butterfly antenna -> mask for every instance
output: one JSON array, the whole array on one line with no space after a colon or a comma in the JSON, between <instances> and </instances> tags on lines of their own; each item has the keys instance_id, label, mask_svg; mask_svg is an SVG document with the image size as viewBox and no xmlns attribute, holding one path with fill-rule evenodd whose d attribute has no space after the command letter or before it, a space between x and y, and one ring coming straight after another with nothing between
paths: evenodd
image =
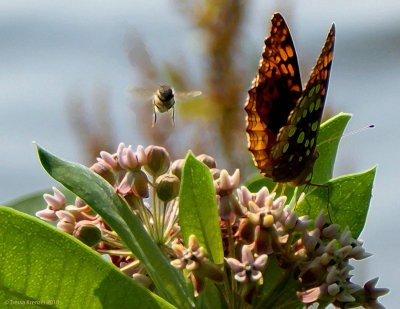
<instances>
[{"instance_id":1,"label":"butterfly antenna","mask_svg":"<svg viewBox=\"0 0 400 309\"><path fill-rule=\"evenodd\" d=\"M372 124L367 126L366 126L350 132L330 138L318 144L318 146L320 146L324 144L335 140L340 138L349 136L355 134L357 134L370 128L374 128L376 126Z\"/></svg>"}]
</instances>

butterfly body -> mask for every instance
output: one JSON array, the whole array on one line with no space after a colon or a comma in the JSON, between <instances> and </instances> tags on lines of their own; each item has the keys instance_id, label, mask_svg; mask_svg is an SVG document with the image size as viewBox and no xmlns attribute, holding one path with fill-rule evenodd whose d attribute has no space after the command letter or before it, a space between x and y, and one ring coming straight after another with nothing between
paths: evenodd
<instances>
[{"instance_id":1,"label":"butterfly body","mask_svg":"<svg viewBox=\"0 0 400 309\"><path fill-rule=\"evenodd\" d=\"M247 113L247 131L249 142L249 149L257 166L266 177L271 178L274 182L288 183L294 186L299 186L310 182L313 166L318 157L316 150L316 140L320 124L327 91L330 70L333 54L333 49L335 34L333 25L328 35L326 42L314 68L304 90L302 90L299 68L293 42L288 27L280 14L276 13L272 19L272 28L269 36L265 41L265 47L258 73L248 94L248 99L245 109Z\"/></svg>"}]
</instances>

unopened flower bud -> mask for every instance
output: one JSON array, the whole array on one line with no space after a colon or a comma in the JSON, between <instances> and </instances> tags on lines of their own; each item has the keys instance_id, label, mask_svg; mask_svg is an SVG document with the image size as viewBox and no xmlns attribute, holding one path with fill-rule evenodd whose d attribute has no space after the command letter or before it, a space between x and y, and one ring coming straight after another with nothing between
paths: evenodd
<instances>
[{"instance_id":1,"label":"unopened flower bud","mask_svg":"<svg viewBox=\"0 0 400 309\"><path fill-rule=\"evenodd\" d=\"M146 174L142 171L138 171L134 173L134 180L132 188L139 197L145 198L149 197L148 179L147 178Z\"/></svg>"},{"instance_id":2,"label":"unopened flower bud","mask_svg":"<svg viewBox=\"0 0 400 309\"><path fill-rule=\"evenodd\" d=\"M64 208L66 201L66 199L64 195L55 187L52 188L54 193L53 195L47 194L47 193L43 195L43 197L47 203L48 205L48 209L50 210L57 211Z\"/></svg>"},{"instance_id":3,"label":"unopened flower bud","mask_svg":"<svg viewBox=\"0 0 400 309\"><path fill-rule=\"evenodd\" d=\"M359 246L357 246L350 251L349 256L354 259L359 260L366 258L372 255L372 254L365 252L365 249L363 247Z\"/></svg>"},{"instance_id":4,"label":"unopened flower bud","mask_svg":"<svg viewBox=\"0 0 400 309\"><path fill-rule=\"evenodd\" d=\"M152 281L149 277L142 274L136 273L132 275L132 279L138 283L139 284L146 288L149 288L152 283Z\"/></svg>"},{"instance_id":5,"label":"unopened flower bud","mask_svg":"<svg viewBox=\"0 0 400 309\"><path fill-rule=\"evenodd\" d=\"M328 239L336 238L340 237L338 231L339 233L340 226L337 224L330 224L329 226L325 227L322 231L322 235L325 237L330 238Z\"/></svg>"},{"instance_id":6,"label":"unopened flower bud","mask_svg":"<svg viewBox=\"0 0 400 309\"><path fill-rule=\"evenodd\" d=\"M72 234L72 231L73 233L76 222L76 220L74 216L68 211L62 210L58 211L56 213L57 216L60 220L57 225L57 228L67 233Z\"/></svg>"},{"instance_id":7,"label":"unopened flower bud","mask_svg":"<svg viewBox=\"0 0 400 309\"><path fill-rule=\"evenodd\" d=\"M80 208L83 207L87 206L86 204L81 198L77 197L75 199L75 206Z\"/></svg>"},{"instance_id":8,"label":"unopened flower bud","mask_svg":"<svg viewBox=\"0 0 400 309\"><path fill-rule=\"evenodd\" d=\"M139 164L137 156L133 151L131 144L130 146L126 147L124 143L120 143L117 150L117 156L119 165L124 169L135 169Z\"/></svg>"},{"instance_id":9,"label":"unopened flower bud","mask_svg":"<svg viewBox=\"0 0 400 309\"><path fill-rule=\"evenodd\" d=\"M156 181L156 189L157 195L159 199L165 202L168 202L172 200L176 197L178 196L180 188L180 181L178 177L174 175L168 175L164 174L164 175L159 176Z\"/></svg>"},{"instance_id":10,"label":"unopened flower bud","mask_svg":"<svg viewBox=\"0 0 400 309\"><path fill-rule=\"evenodd\" d=\"M287 217L284 223L285 229L286 231L290 230L294 228L297 222L298 218L296 212L291 212Z\"/></svg>"},{"instance_id":11,"label":"unopened flower bud","mask_svg":"<svg viewBox=\"0 0 400 309\"><path fill-rule=\"evenodd\" d=\"M140 170L134 171L129 171L124 177L117 189L118 193L124 196L128 194L133 194L138 197L146 198L149 196L148 181L147 176L144 172Z\"/></svg>"},{"instance_id":12,"label":"unopened flower bud","mask_svg":"<svg viewBox=\"0 0 400 309\"><path fill-rule=\"evenodd\" d=\"M210 156L205 154L202 154L196 157L199 161L203 163L208 167L211 169L216 168L216 164L215 159Z\"/></svg>"},{"instance_id":13,"label":"unopened flower bud","mask_svg":"<svg viewBox=\"0 0 400 309\"><path fill-rule=\"evenodd\" d=\"M77 223L73 232L73 236L81 241L85 244L90 247L92 247L99 243L101 240L101 230L90 221L81 221Z\"/></svg>"},{"instance_id":14,"label":"unopened flower bud","mask_svg":"<svg viewBox=\"0 0 400 309\"><path fill-rule=\"evenodd\" d=\"M365 291L367 295L368 295L370 299L375 299L388 293L389 291L389 289L385 288L377 288L375 287L377 283L378 279L379 278L376 278L369 280L364 286Z\"/></svg>"},{"instance_id":15,"label":"unopened flower bud","mask_svg":"<svg viewBox=\"0 0 400 309\"><path fill-rule=\"evenodd\" d=\"M314 224L317 229L323 229L325 224L327 223L324 212L322 209L321 211L315 220L315 222Z\"/></svg>"},{"instance_id":16,"label":"unopened flower bud","mask_svg":"<svg viewBox=\"0 0 400 309\"><path fill-rule=\"evenodd\" d=\"M100 158L96 159L100 162L101 161L109 165L114 169L115 169L118 167L118 163L115 157L111 154L105 151L101 151L100 154Z\"/></svg>"},{"instance_id":17,"label":"unopened flower bud","mask_svg":"<svg viewBox=\"0 0 400 309\"><path fill-rule=\"evenodd\" d=\"M221 191L230 191L236 189L239 183L240 179L240 173L239 169L236 169L236 170L232 176L229 175L227 171L223 169L220 174L220 177L214 182L216 188L217 194Z\"/></svg>"},{"instance_id":18,"label":"unopened flower bud","mask_svg":"<svg viewBox=\"0 0 400 309\"><path fill-rule=\"evenodd\" d=\"M178 159L173 162L171 166L171 173L176 176L180 179L181 179L182 175L182 171L185 160L183 159Z\"/></svg>"},{"instance_id":19,"label":"unopened flower bud","mask_svg":"<svg viewBox=\"0 0 400 309\"><path fill-rule=\"evenodd\" d=\"M220 170L216 168L213 168L210 170L213 178L213 180L217 180L220 176L220 172L221 172Z\"/></svg>"},{"instance_id":20,"label":"unopened flower bud","mask_svg":"<svg viewBox=\"0 0 400 309\"><path fill-rule=\"evenodd\" d=\"M157 146L148 146L145 151L147 158L147 163L145 166L146 171L148 172L154 177L158 176L168 171L168 169L170 165L170 158L168 153L165 148Z\"/></svg>"},{"instance_id":21,"label":"unopened flower bud","mask_svg":"<svg viewBox=\"0 0 400 309\"><path fill-rule=\"evenodd\" d=\"M305 247L308 252L313 253L315 250L318 244L318 238L308 234L306 231L304 231L302 236L302 240Z\"/></svg>"},{"instance_id":22,"label":"unopened flower bud","mask_svg":"<svg viewBox=\"0 0 400 309\"><path fill-rule=\"evenodd\" d=\"M327 291L329 294L329 295L333 296L337 295L340 291L340 286L339 288L338 284L334 283L330 285L329 285L327 289Z\"/></svg>"},{"instance_id":23,"label":"unopened flower bud","mask_svg":"<svg viewBox=\"0 0 400 309\"><path fill-rule=\"evenodd\" d=\"M339 293L336 298L339 301L345 303L350 303L355 301L355 298L346 291L342 291L344 292Z\"/></svg>"},{"instance_id":24,"label":"unopened flower bud","mask_svg":"<svg viewBox=\"0 0 400 309\"><path fill-rule=\"evenodd\" d=\"M115 176L111 166L103 161L104 162L99 161L91 166L90 169L95 173L99 175L112 185L114 184L115 180Z\"/></svg>"},{"instance_id":25,"label":"unopened flower bud","mask_svg":"<svg viewBox=\"0 0 400 309\"><path fill-rule=\"evenodd\" d=\"M59 219L56 214L55 211L51 210L46 208L46 209L38 211L35 215L40 218L47 221L57 221Z\"/></svg>"},{"instance_id":26,"label":"unopened flower bud","mask_svg":"<svg viewBox=\"0 0 400 309\"><path fill-rule=\"evenodd\" d=\"M327 253L331 255L335 252L337 245L337 240L335 239L331 240L326 246L324 251L326 252L324 253Z\"/></svg>"}]
</instances>

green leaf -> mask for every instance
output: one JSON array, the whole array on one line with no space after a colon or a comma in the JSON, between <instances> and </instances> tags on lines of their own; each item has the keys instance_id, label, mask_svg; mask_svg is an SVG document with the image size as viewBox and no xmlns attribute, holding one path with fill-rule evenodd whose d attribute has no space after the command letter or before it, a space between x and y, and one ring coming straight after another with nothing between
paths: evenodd
<instances>
[{"instance_id":1,"label":"green leaf","mask_svg":"<svg viewBox=\"0 0 400 309\"><path fill-rule=\"evenodd\" d=\"M185 244L188 244L189 235L195 235L200 245L205 248L213 262L217 264L223 263L223 254L222 241L218 215L215 190L212 176L208 168L204 164L199 161L189 152L186 158L182 173L182 179L179 200L179 222L182 234Z\"/></svg>"},{"instance_id":2,"label":"green leaf","mask_svg":"<svg viewBox=\"0 0 400 309\"><path fill-rule=\"evenodd\" d=\"M78 196L90 206L120 237L127 246L142 263L155 284L161 296L173 304L180 308L186 308L191 306L189 297L183 277L176 269L171 266L168 260L162 253L147 233L138 217L131 211L124 200L116 193L114 189L109 183L86 167L82 165L62 160L51 154L39 146L37 146L38 155L44 168L52 177Z\"/></svg>"},{"instance_id":3,"label":"green leaf","mask_svg":"<svg viewBox=\"0 0 400 309\"><path fill-rule=\"evenodd\" d=\"M350 114L340 113L339 114L331 118L322 124L319 131L317 141L317 149L319 156L315 163L313 170L313 176L311 182L313 184L323 184L332 178L333 173L333 169L336 157L337 149L342 135L349 120L350 120L351 116ZM329 139L333 139L328 142Z\"/></svg>"},{"instance_id":4,"label":"green leaf","mask_svg":"<svg viewBox=\"0 0 400 309\"><path fill-rule=\"evenodd\" d=\"M123 274L99 255L72 237L59 231L35 218L6 207L0 207L0 305L7 304L14 308L16 303L21 307L32 307L35 302L40 307L68 308L175 308L162 299Z\"/></svg>"},{"instance_id":5,"label":"green leaf","mask_svg":"<svg viewBox=\"0 0 400 309\"><path fill-rule=\"evenodd\" d=\"M350 230L354 238L358 237L364 227L371 197L372 187L376 169L375 167L362 173L345 176L337 178L326 183L327 187L320 186L316 188L302 200L298 204L295 211L300 215L308 215L313 219L317 217L321 209L328 209L330 217L333 223L339 224L343 230L347 226ZM329 200L329 206L327 203Z\"/></svg>"}]
</instances>

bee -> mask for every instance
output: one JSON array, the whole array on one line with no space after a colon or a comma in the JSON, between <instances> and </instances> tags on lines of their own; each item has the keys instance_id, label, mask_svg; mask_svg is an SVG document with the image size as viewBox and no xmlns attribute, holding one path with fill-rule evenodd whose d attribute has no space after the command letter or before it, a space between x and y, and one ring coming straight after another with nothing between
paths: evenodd
<instances>
[{"instance_id":1,"label":"bee","mask_svg":"<svg viewBox=\"0 0 400 309\"><path fill-rule=\"evenodd\" d=\"M154 95L154 89L152 92L151 102L153 106L153 118L152 127L154 127L156 123L157 119L157 113L164 113L172 109L172 125L175 126L175 99L180 100L178 101L184 100L201 95L203 93L200 91L175 92L171 85L163 84L158 87ZM130 91L134 96L149 97L149 89L141 88L134 88Z\"/></svg>"}]
</instances>

